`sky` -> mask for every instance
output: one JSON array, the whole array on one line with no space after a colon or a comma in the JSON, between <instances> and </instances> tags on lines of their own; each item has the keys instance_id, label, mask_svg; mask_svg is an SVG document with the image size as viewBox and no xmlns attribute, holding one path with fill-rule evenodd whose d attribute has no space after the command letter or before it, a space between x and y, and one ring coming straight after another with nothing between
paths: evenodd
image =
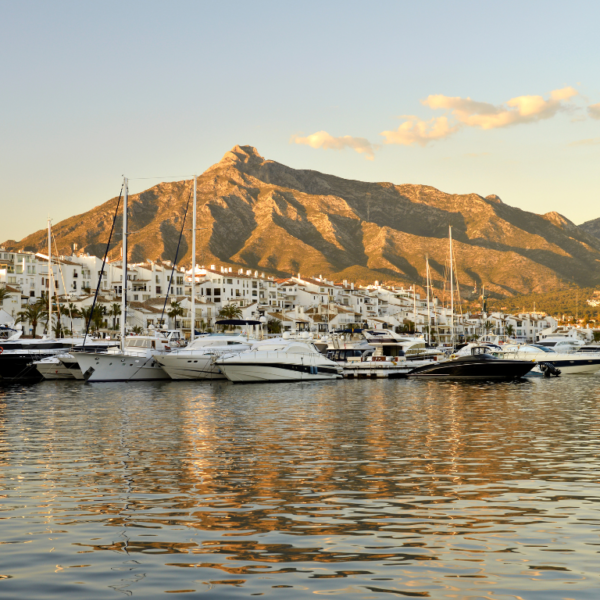
<instances>
[{"instance_id":1,"label":"sky","mask_svg":"<svg viewBox=\"0 0 600 600\"><path fill-rule=\"evenodd\" d=\"M201 173L237 144L255 146L263 157L297 168L312 169L351 179L430 185L450 193L497 194L505 203L538 213L557 211L578 224L600 216L600 38L597 33L600 2L559 2L381 1L225 2L133 0L86 2L0 0L0 76L0 241L21 238L45 226L48 215L56 223L118 195L123 175L131 177L130 192L139 192L163 180L182 179Z\"/></svg>"}]
</instances>

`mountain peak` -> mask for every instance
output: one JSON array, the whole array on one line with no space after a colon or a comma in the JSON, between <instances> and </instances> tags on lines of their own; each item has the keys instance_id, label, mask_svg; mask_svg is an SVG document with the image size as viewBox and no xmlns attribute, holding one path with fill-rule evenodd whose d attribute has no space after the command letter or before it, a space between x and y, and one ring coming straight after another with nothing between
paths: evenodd
<instances>
[{"instance_id":1,"label":"mountain peak","mask_svg":"<svg viewBox=\"0 0 600 600\"><path fill-rule=\"evenodd\" d=\"M263 162L264 160L255 147L248 145L242 146L236 145L222 157L221 163L228 162L242 162L246 163L257 160Z\"/></svg>"},{"instance_id":2,"label":"mountain peak","mask_svg":"<svg viewBox=\"0 0 600 600\"><path fill-rule=\"evenodd\" d=\"M576 228L575 224L565 217L556 211L552 211L542 215L545 219L549 221L555 225L563 229L568 228Z\"/></svg>"}]
</instances>

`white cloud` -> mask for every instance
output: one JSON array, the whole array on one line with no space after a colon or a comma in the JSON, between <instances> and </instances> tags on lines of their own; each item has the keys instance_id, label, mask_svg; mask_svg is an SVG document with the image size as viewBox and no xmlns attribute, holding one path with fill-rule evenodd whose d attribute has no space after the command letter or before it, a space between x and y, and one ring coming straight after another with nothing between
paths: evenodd
<instances>
[{"instance_id":1,"label":"white cloud","mask_svg":"<svg viewBox=\"0 0 600 600\"><path fill-rule=\"evenodd\" d=\"M566 102L578 94L574 88L568 87L551 91L548 101L541 96L521 96L510 99L505 105L496 106L488 103L475 101L469 98L451 97L440 95L431 95L421 102L426 106L433 109L447 109L458 122L466 126L477 127L486 130L518 124L529 123L553 117L560 110L566 107Z\"/></svg>"},{"instance_id":2,"label":"white cloud","mask_svg":"<svg viewBox=\"0 0 600 600\"><path fill-rule=\"evenodd\" d=\"M384 136L386 144L412 145L416 144L424 146L431 142L443 139L447 137L458 130L458 126L450 126L447 117L432 118L430 121L424 121L415 116L408 115L403 118L408 119L395 130L391 131L383 131L380 135Z\"/></svg>"},{"instance_id":3,"label":"white cloud","mask_svg":"<svg viewBox=\"0 0 600 600\"><path fill-rule=\"evenodd\" d=\"M313 148L319 148L323 149L342 150L346 148L350 148L363 155L369 160L374 160L374 146L366 138L354 137L349 135L337 137L331 136L327 131L320 131L306 137L292 136L291 141L297 144L307 145Z\"/></svg>"},{"instance_id":4,"label":"white cloud","mask_svg":"<svg viewBox=\"0 0 600 600\"><path fill-rule=\"evenodd\" d=\"M590 105L588 108L588 113L591 118L600 120L600 103L594 105Z\"/></svg>"},{"instance_id":5,"label":"white cloud","mask_svg":"<svg viewBox=\"0 0 600 600\"><path fill-rule=\"evenodd\" d=\"M600 138L588 138L590 139L585 139L572 142L567 145L571 147L582 146L596 145L600 144Z\"/></svg>"}]
</instances>

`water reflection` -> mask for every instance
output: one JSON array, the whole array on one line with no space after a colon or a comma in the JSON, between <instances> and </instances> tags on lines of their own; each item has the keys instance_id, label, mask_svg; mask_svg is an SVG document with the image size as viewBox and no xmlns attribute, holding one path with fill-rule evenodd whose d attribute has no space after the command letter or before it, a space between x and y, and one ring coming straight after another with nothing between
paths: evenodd
<instances>
[{"instance_id":1,"label":"water reflection","mask_svg":"<svg viewBox=\"0 0 600 600\"><path fill-rule=\"evenodd\" d=\"M412 381L379 381L247 386L157 383L81 385L63 382L0 389L0 582L0 596L61 597L71 592L88 598L133 595L146 598L170 593L207 594L211 597L255 595L301 597L316 593L372 598L384 593L413 597L452 598L596 598L598 537L599 395L596 378L583 376L492 385Z\"/></svg>"}]
</instances>

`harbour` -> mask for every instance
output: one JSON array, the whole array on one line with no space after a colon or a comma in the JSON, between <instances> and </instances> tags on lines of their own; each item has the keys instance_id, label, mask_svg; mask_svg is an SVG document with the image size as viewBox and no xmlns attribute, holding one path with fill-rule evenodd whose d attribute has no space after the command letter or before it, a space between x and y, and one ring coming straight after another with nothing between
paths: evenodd
<instances>
[{"instance_id":1,"label":"harbour","mask_svg":"<svg viewBox=\"0 0 600 600\"><path fill-rule=\"evenodd\" d=\"M167 593L214 598L253 596L303 598L324 594L364 599L390 594L405 597L452 598L594 598L597 592L598 496L600 397L594 375L498 383L410 380L371 380L257 385L160 381L82 385L76 381L46 381L34 386L11 385L0 388L0 449L2 481L0 571L3 598L61 598L68 594L87 598L160 597Z\"/></svg>"}]
</instances>

